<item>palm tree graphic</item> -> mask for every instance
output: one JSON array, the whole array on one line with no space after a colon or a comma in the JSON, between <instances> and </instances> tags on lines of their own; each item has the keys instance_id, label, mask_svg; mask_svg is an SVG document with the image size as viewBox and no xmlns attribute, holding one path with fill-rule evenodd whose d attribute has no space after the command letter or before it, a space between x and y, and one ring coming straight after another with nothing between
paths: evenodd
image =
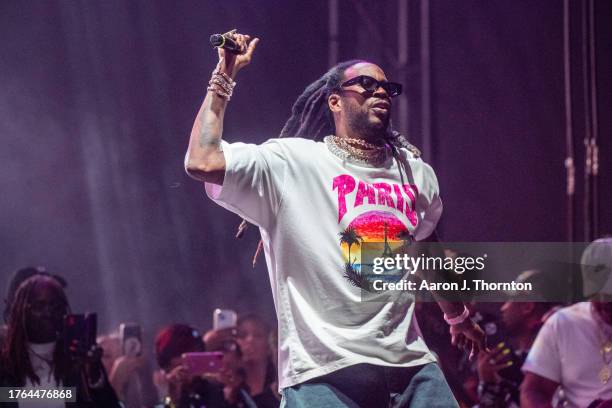
<instances>
[{"instance_id":1,"label":"palm tree graphic","mask_svg":"<svg viewBox=\"0 0 612 408\"><path fill-rule=\"evenodd\" d=\"M339 233L340 239L340 244L346 243L348 246L348 257L349 265L351 262L351 247L354 245L360 246L363 239L353 227L347 227L345 230Z\"/></svg>"},{"instance_id":2,"label":"palm tree graphic","mask_svg":"<svg viewBox=\"0 0 612 408\"><path fill-rule=\"evenodd\" d=\"M344 276L351 284L368 291L368 283L361 273L360 273L355 269L353 260L351 262L351 247L354 245L360 246L363 241L363 239L353 227L347 227L345 230L339 233L341 246L344 243L348 245L348 262L345 263L344 268Z\"/></svg>"}]
</instances>

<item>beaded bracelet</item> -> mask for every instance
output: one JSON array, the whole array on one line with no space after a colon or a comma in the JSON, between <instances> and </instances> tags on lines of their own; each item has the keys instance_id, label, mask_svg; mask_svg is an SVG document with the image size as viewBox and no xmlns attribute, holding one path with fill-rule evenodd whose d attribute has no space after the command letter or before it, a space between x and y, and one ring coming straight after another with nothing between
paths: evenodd
<instances>
[{"instance_id":1,"label":"beaded bracelet","mask_svg":"<svg viewBox=\"0 0 612 408\"><path fill-rule=\"evenodd\" d=\"M468 309L464 305L464 311L459 315L451 318L444 314L444 320L450 325L457 325L462 323L468 318L470 313Z\"/></svg>"},{"instance_id":2,"label":"beaded bracelet","mask_svg":"<svg viewBox=\"0 0 612 408\"><path fill-rule=\"evenodd\" d=\"M219 96L229 101L233 93L236 83L225 73L220 71L218 66L213 72L210 80L208 84L207 90L213 92Z\"/></svg>"}]
</instances>

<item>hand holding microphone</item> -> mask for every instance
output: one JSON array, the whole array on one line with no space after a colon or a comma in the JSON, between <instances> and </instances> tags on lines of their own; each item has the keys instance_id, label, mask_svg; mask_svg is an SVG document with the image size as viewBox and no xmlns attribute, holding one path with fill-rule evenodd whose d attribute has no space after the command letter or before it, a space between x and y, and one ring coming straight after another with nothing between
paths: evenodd
<instances>
[{"instance_id":1,"label":"hand holding microphone","mask_svg":"<svg viewBox=\"0 0 612 408\"><path fill-rule=\"evenodd\" d=\"M211 45L215 48L221 48L234 54L243 54L245 51L245 47L240 46L238 42L233 40L229 35L219 34L213 34L210 38Z\"/></svg>"},{"instance_id":2,"label":"hand holding microphone","mask_svg":"<svg viewBox=\"0 0 612 408\"><path fill-rule=\"evenodd\" d=\"M210 38L211 45L218 49L219 59L219 68L233 79L238 71L250 63L254 51L259 41L258 37L251 39L252 36L240 34L235 29L223 34L213 34Z\"/></svg>"}]
</instances>

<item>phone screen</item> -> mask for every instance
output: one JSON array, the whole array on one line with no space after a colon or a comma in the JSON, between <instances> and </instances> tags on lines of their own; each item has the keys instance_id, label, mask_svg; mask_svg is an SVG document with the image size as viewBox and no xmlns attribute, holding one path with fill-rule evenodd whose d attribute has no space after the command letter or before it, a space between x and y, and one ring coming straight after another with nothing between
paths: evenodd
<instances>
[{"instance_id":1,"label":"phone screen","mask_svg":"<svg viewBox=\"0 0 612 408\"><path fill-rule=\"evenodd\" d=\"M213 316L213 329L216 330L227 329L225 328L235 327L237 323L237 316L236 312L230 309L215 309Z\"/></svg>"},{"instance_id":2,"label":"phone screen","mask_svg":"<svg viewBox=\"0 0 612 408\"><path fill-rule=\"evenodd\" d=\"M140 356L142 351L142 340L141 328L139 324L133 323L122 323L120 326L120 335L123 355L128 356Z\"/></svg>"},{"instance_id":3,"label":"phone screen","mask_svg":"<svg viewBox=\"0 0 612 408\"><path fill-rule=\"evenodd\" d=\"M89 314L70 314L65 316L64 321L63 336L65 351L68 355L77 356L84 356L96 342L97 328L97 316L94 312Z\"/></svg>"},{"instance_id":4,"label":"phone screen","mask_svg":"<svg viewBox=\"0 0 612 408\"><path fill-rule=\"evenodd\" d=\"M182 355L183 363L188 369L192 376L197 376L208 373L216 373L221 370L223 362L223 352L194 352L192 353L185 353Z\"/></svg>"}]
</instances>

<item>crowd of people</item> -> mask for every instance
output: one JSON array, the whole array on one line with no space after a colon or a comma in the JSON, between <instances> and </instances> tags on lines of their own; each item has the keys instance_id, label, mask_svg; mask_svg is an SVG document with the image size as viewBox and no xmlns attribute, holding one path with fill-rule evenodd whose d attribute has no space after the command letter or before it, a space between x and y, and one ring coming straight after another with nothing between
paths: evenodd
<instances>
[{"instance_id":1,"label":"crowd of people","mask_svg":"<svg viewBox=\"0 0 612 408\"><path fill-rule=\"evenodd\" d=\"M120 402L116 393L110 383L101 359L103 352L102 348L94 342L87 341L87 336L64 336L65 316L70 314L70 304L65 291L67 284L63 278L36 268L25 268L17 272L10 283L6 299L5 319L7 324L2 328L0 366L0 387L19 387L24 389L26 398L7 403L2 406L25 407L40 407L55 408L64 406L63 400L50 398L40 399L27 397L29 391L35 392L41 389L59 391L60 387L74 387L76 393L73 406L120 407Z\"/></svg>"},{"instance_id":2,"label":"crowd of people","mask_svg":"<svg viewBox=\"0 0 612 408\"><path fill-rule=\"evenodd\" d=\"M141 408L146 407L278 407L280 403L276 369L277 341L275 328L255 314L240 315L235 326L203 332L187 324L171 324L159 330L154 340L154 351L127 355L118 332L99 336L94 344L79 344L73 339L66 345L64 317L71 313L66 279L39 268L28 267L16 272L9 283L5 300L4 325L1 332L0 386L53 389L60 387L76 387L76 406ZM417 313L421 317L423 335L435 354L461 407L536 407L551 406L608 407L612 396L611 368L612 352L612 304L604 288L584 288L591 301L565 305L560 303L515 301L498 304L470 304L471 313L488 334L489 350L481 351L476 361L470 361L464 352L450 345L448 332L435 303L419 303ZM194 375L184 360L185 353L214 352L222 353L219 369ZM608 239L609 245L591 246L584 254L583 265L607 265L612 259L612 240ZM543 279L541 270L529 270L520 274L515 281L534 282ZM28 400L7 405L22 407L39 406L52 407L47 399L42 406ZM54 406L65 406L62 401Z\"/></svg>"},{"instance_id":3,"label":"crowd of people","mask_svg":"<svg viewBox=\"0 0 612 408\"><path fill-rule=\"evenodd\" d=\"M89 342L86 336L74 336L75 328L67 323L71 314L70 303L66 293L67 281L60 276L48 273L44 269L29 267L18 270L11 278L5 300L5 323L0 330L0 387L20 387L26 391L39 389L58 390L67 387L75 387L76 395L72 402L41 400L22 398L6 405L20 408L35 407L55 408L67 406L105 408L121 407L130 408L178 408L251 407L272 408L280 405L276 372L276 334L268 322L254 314L241 315L233 327L209 330L203 334L196 328L187 324L171 324L160 329L154 339L154 351L142 350L136 353L126 351L125 341L118 332L102 335ZM220 354L220 365L197 373L188 366L184 354L209 351L211 357Z\"/></svg>"}]
</instances>

